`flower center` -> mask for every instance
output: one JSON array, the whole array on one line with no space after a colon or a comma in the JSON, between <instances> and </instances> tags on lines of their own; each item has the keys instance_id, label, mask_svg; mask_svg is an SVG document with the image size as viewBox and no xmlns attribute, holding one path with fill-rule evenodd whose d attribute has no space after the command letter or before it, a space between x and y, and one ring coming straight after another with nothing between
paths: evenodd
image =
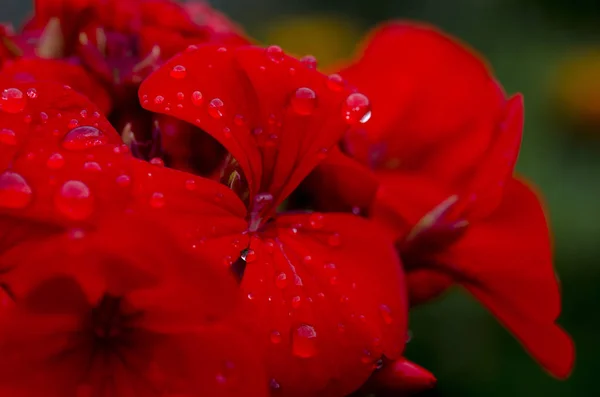
<instances>
[{"instance_id":1,"label":"flower center","mask_svg":"<svg viewBox=\"0 0 600 397\"><path fill-rule=\"evenodd\" d=\"M122 298L108 295L105 295L101 300L98 306L92 310L92 328L96 341L101 344L109 344L119 337L127 327L126 325L127 319L122 313L121 310Z\"/></svg>"}]
</instances>

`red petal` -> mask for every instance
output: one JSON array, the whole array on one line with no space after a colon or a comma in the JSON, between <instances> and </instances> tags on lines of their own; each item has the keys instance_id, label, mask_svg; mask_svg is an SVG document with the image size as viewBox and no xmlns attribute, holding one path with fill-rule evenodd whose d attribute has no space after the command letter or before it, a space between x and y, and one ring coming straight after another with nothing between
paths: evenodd
<instances>
[{"instance_id":1,"label":"red petal","mask_svg":"<svg viewBox=\"0 0 600 397\"><path fill-rule=\"evenodd\" d=\"M378 390L397 393L412 393L421 392L434 387L437 381L433 374L427 370L414 363L409 361L405 358L401 358L391 362L385 363L383 367L378 371L374 373L372 382L374 382Z\"/></svg>"},{"instance_id":2,"label":"red petal","mask_svg":"<svg viewBox=\"0 0 600 397\"><path fill-rule=\"evenodd\" d=\"M81 67L65 61L36 58L32 59L22 58L7 64L2 70L4 76L8 79L14 79L28 82L37 81L44 81L67 85L79 93L86 96L104 113L108 113L111 108L111 100L105 89L96 81Z\"/></svg>"},{"instance_id":3,"label":"red petal","mask_svg":"<svg viewBox=\"0 0 600 397\"><path fill-rule=\"evenodd\" d=\"M275 195L274 206L280 203L323 158L349 126L342 116L344 103L350 92L345 90L335 91L327 88L327 78L314 70L305 68L300 62L281 53L279 49L272 47L266 50L254 47L220 48L213 46L204 46L175 57L146 80L140 88L140 98L143 106L151 111L168 114L197 125L215 137L236 158L245 174L252 194L267 192ZM307 98L294 99L298 89L298 96Z\"/></svg>"},{"instance_id":4,"label":"red petal","mask_svg":"<svg viewBox=\"0 0 600 397\"><path fill-rule=\"evenodd\" d=\"M260 345L267 353L267 368L269 376L273 378L272 385L286 396L326 395L331 396L343 396L357 389L368 377L382 354L396 359L402 352L407 331L406 302L403 276L393 247L372 223L354 216L313 213L313 214L279 216L276 222L277 230L265 231L261 239L253 238L250 242L251 253L246 256L247 263L242 282L243 295L246 299L240 314Z\"/></svg>"},{"instance_id":5,"label":"red petal","mask_svg":"<svg viewBox=\"0 0 600 397\"><path fill-rule=\"evenodd\" d=\"M495 131L505 99L484 63L468 49L431 27L398 22L385 25L374 32L359 60L340 73L372 99L374 112L371 120L365 124L368 142L383 144L376 153L372 153L373 158L360 158L365 164L375 160L375 164L382 167L397 163L403 169L426 173L446 183L457 180L475 164L483 159ZM365 145L359 142L354 145Z\"/></svg>"},{"instance_id":6,"label":"red petal","mask_svg":"<svg viewBox=\"0 0 600 397\"><path fill-rule=\"evenodd\" d=\"M471 225L462 239L435 258L441 267L452 274L512 332L539 363L555 376L562 378L567 377L572 369L574 357L574 346L570 338L555 322L560 312L560 298L557 280L552 265L551 248L547 224L538 198L525 184L513 179L506 187L506 195L499 209L485 221Z\"/></svg>"}]
</instances>

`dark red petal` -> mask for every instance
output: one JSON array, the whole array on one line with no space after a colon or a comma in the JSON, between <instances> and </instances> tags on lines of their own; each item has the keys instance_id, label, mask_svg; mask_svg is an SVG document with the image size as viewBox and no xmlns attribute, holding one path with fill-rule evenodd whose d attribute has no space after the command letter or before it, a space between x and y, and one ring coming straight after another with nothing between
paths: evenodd
<instances>
[{"instance_id":1,"label":"dark red petal","mask_svg":"<svg viewBox=\"0 0 600 397\"><path fill-rule=\"evenodd\" d=\"M82 67L65 61L36 58L22 58L6 64L2 71L4 76L8 79L13 79L26 82L41 81L52 82L69 86L79 93L85 95L99 108L102 113L108 113L111 108L111 99L106 91L99 82L95 81Z\"/></svg>"},{"instance_id":2,"label":"dark red petal","mask_svg":"<svg viewBox=\"0 0 600 397\"><path fill-rule=\"evenodd\" d=\"M537 361L552 374L560 378L566 378L572 369L574 358L574 345L570 338L555 322L560 312L560 297L557 279L552 264L552 252L547 223L539 200L529 187L517 180L512 180L506 187L506 194L499 209L486 220L469 226L463 238L435 258L440 267L452 275L483 304L514 334Z\"/></svg>"},{"instance_id":3,"label":"dark red petal","mask_svg":"<svg viewBox=\"0 0 600 397\"><path fill-rule=\"evenodd\" d=\"M339 148L334 147L327 158L311 173L302 186L311 196L312 204L320 211L362 212L370 207L375 197L378 185L378 181L374 173L354 159L341 152Z\"/></svg>"},{"instance_id":4,"label":"dark red petal","mask_svg":"<svg viewBox=\"0 0 600 397\"><path fill-rule=\"evenodd\" d=\"M437 381L433 374L427 370L412 362L403 357L397 360L385 363L381 369L374 373L372 380L378 390L385 392L404 393L404 394L420 392L433 388Z\"/></svg>"},{"instance_id":5,"label":"dark red petal","mask_svg":"<svg viewBox=\"0 0 600 397\"><path fill-rule=\"evenodd\" d=\"M247 179L252 194L267 192L275 196L274 205L282 201L323 158L348 127L343 115L345 101L350 92L345 90L332 90L327 87L327 78L314 70L306 68L298 61L283 54L279 48L232 47L203 46L177 56L144 81L140 89L140 98L143 106L151 111L168 114L197 125L215 137L237 160ZM359 112L368 111L360 107Z\"/></svg>"},{"instance_id":6,"label":"dark red petal","mask_svg":"<svg viewBox=\"0 0 600 397\"><path fill-rule=\"evenodd\" d=\"M277 230L265 231L264 237L250 239L250 250L245 253L246 265L242 286L245 301L240 313L258 343L267 353L267 373L273 379L272 386L285 396L299 396L314 395L343 396L355 390L367 379L382 356L399 357L404 347L407 329L407 305L402 271L391 242L384 237L375 225L363 219L349 215L312 213L300 215L283 215L276 219Z\"/></svg>"},{"instance_id":7,"label":"dark red petal","mask_svg":"<svg viewBox=\"0 0 600 397\"><path fill-rule=\"evenodd\" d=\"M473 165L482 160L494 134L504 102L504 97L484 63L468 49L434 28L428 26L397 22L384 25L372 34L359 60L340 73L371 98L373 105L373 116L365 126L368 142L383 145L369 158L360 158L365 163L387 168L391 164L398 164L404 170L417 170L444 181L454 181L470 170ZM361 136L356 134L349 137L349 144L353 144L353 137Z\"/></svg>"}]
</instances>

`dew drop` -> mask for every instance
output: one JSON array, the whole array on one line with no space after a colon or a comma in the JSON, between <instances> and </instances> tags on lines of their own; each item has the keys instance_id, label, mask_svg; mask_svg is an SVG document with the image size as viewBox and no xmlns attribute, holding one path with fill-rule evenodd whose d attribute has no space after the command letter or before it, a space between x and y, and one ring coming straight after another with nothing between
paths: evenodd
<instances>
[{"instance_id":1,"label":"dew drop","mask_svg":"<svg viewBox=\"0 0 600 397\"><path fill-rule=\"evenodd\" d=\"M186 68L182 65L175 65L170 72L170 76L175 79L182 79L186 77L187 73L187 72Z\"/></svg>"},{"instance_id":2,"label":"dew drop","mask_svg":"<svg viewBox=\"0 0 600 397\"><path fill-rule=\"evenodd\" d=\"M115 180L118 186L123 187L128 187L131 183L131 179L128 175L122 174L124 175L119 175Z\"/></svg>"},{"instance_id":3,"label":"dew drop","mask_svg":"<svg viewBox=\"0 0 600 397\"><path fill-rule=\"evenodd\" d=\"M185 181L185 189L189 191L193 191L196 190L196 184L195 180L191 179L189 179Z\"/></svg>"},{"instance_id":4,"label":"dew drop","mask_svg":"<svg viewBox=\"0 0 600 397\"><path fill-rule=\"evenodd\" d=\"M306 55L300 59L300 61L306 68L311 69L316 69L317 67L317 60L314 56L310 55Z\"/></svg>"},{"instance_id":5,"label":"dew drop","mask_svg":"<svg viewBox=\"0 0 600 397\"><path fill-rule=\"evenodd\" d=\"M71 220L84 220L92 215L94 208L94 199L87 185L80 181L71 180L64 183L60 189L57 192L54 199L55 206L58 211Z\"/></svg>"},{"instance_id":6,"label":"dew drop","mask_svg":"<svg viewBox=\"0 0 600 397\"><path fill-rule=\"evenodd\" d=\"M328 238L328 244L332 247L339 247L341 244L341 237L339 233L332 233Z\"/></svg>"},{"instance_id":7,"label":"dew drop","mask_svg":"<svg viewBox=\"0 0 600 397\"><path fill-rule=\"evenodd\" d=\"M40 119L43 124L47 123L47 122L49 118L48 114L44 112L40 112Z\"/></svg>"},{"instance_id":8,"label":"dew drop","mask_svg":"<svg viewBox=\"0 0 600 397\"><path fill-rule=\"evenodd\" d=\"M317 157L319 160L323 160L326 158L327 158L328 153L328 149L326 148L321 148L317 153Z\"/></svg>"},{"instance_id":9,"label":"dew drop","mask_svg":"<svg viewBox=\"0 0 600 397\"><path fill-rule=\"evenodd\" d=\"M9 129L4 128L0 129L0 143L6 145L13 146L17 144L17 140L16 135L14 131L10 129Z\"/></svg>"},{"instance_id":10,"label":"dew drop","mask_svg":"<svg viewBox=\"0 0 600 397\"><path fill-rule=\"evenodd\" d=\"M318 230L318 229L322 229L324 226L324 218L323 214L319 213L312 213L309 218L309 223L311 227L312 228Z\"/></svg>"},{"instance_id":11,"label":"dew drop","mask_svg":"<svg viewBox=\"0 0 600 397\"><path fill-rule=\"evenodd\" d=\"M53 153L48 159L46 163L47 167L54 170L59 169L63 167L65 163L64 157L59 153Z\"/></svg>"},{"instance_id":12,"label":"dew drop","mask_svg":"<svg viewBox=\"0 0 600 397\"><path fill-rule=\"evenodd\" d=\"M385 324L390 324L394 321L393 320L391 309L387 305L383 304L379 307L380 314Z\"/></svg>"},{"instance_id":13,"label":"dew drop","mask_svg":"<svg viewBox=\"0 0 600 397\"><path fill-rule=\"evenodd\" d=\"M302 260L303 264L308 265L310 265L313 261L313 260L312 256L308 255L305 255Z\"/></svg>"},{"instance_id":14,"label":"dew drop","mask_svg":"<svg viewBox=\"0 0 600 397\"><path fill-rule=\"evenodd\" d=\"M36 99L38 97L37 90L34 88L29 88L28 90L27 88L26 95L31 99Z\"/></svg>"},{"instance_id":15,"label":"dew drop","mask_svg":"<svg viewBox=\"0 0 600 397\"><path fill-rule=\"evenodd\" d=\"M281 343L282 339L281 333L278 331L272 331L270 334L270 340L273 344L277 344Z\"/></svg>"},{"instance_id":16,"label":"dew drop","mask_svg":"<svg viewBox=\"0 0 600 397\"><path fill-rule=\"evenodd\" d=\"M245 120L244 116L240 114L236 114L233 119L233 123L237 126L240 127L244 126L245 122Z\"/></svg>"},{"instance_id":17,"label":"dew drop","mask_svg":"<svg viewBox=\"0 0 600 397\"><path fill-rule=\"evenodd\" d=\"M349 124L354 124L366 122L370 116L370 103L367 97L360 93L351 93L346 99L343 105L342 110L342 114L345 121Z\"/></svg>"},{"instance_id":18,"label":"dew drop","mask_svg":"<svg viewBox=\"0 0 600 397\"><path fill-rule=\"evenodd\" d=\"M300 307L301 303L301 297L299 296L294 296L291 300L291 304L292 308L296 309Z\"/></svg>"},{"instance_id":19,"label":"dew drop","mask_svg":"<svg viewBox=\"0 0 600 397\"><path fill-rule=\"evenodd\" d=\"M285 273L281 273L277 275L275 282L276 286L280 289L282 289L286 287L287 283L287 277Z\"/></svg>"},{"instance_id":20,"label":"dew drop","mask_svg":"<svg viewBox=\"0 0 600 397\"><path fill-rule=\"evenodd\" d=\"M2 91L2 94L0 98L1 109L6 112L11 113L18 113L23 111L26 105L26 99L24 96L22 91L16 88L9 88Z\"/></svg>"},{"instance_id":21,"label":"dew drop","mask_svg":"<svg viewBox=\"0 0 600 397\"><path fill-rule=\"evenodd\" d=\"M284 57L284 53L281 47L280 47L276 45L272 45L268 47L267 47L265 51L267 58L273 62L278 63L282 61Z\"/></svg>"},{"instance_id":22,"label":"dew drop","mask_svg":"<svg viewBox=\"0 0 600 397\"><path fill-rule=\"evenodd\" d=\"M162 167L164 167L164 162L161 158L157 157L153 157L155 158L150 159L149 163L155 166Z\"/></svg>"},{"instance_id":23,"label":"dew drop","mask_svg":"<svg viewBox=\"0 0 600 397\"><path fill-rule=\"evenodd\" d=\"M316 107L317 102L317 98L315 92L311 89L306 87L302 87L296 90L290 101L292 109L297 114L306 116L312 114Z\"/></svg>"},{"instance_id":24,"label":"dew drop","mask_svg":"<svg viewBox=\"0 0 600 397\"><path fill-rule=\"evenodd\" d=\"M202 105L204 101L202 93L199 91L194 91L191 96L191 100L194 106L200 106Z\"/></svg>"},{"instance_id":25,"label":"dew drop","mask_svg":"<svg viewBox=\"0 0 600 397\"><path fill-rule=\"evenodd\" d=\"M152 208L159 209L165 206L165 201L164 194L160 192L155 192L151 195L150 200L150 205Z\"/></svg>"},{"instance_id":26,"label":"dew drop","mask_svg":"<svg viewBox=\"0 0 600 397\"><path fill-rule=\"evenodd\" d=\"M98 128L91 126L79 126L69 131L64 137L62 141L62 147L68 150L83 150L97 146L104 145L107 143L107 138Z\"/></svg>"},{"instance_id":27,"label":"dew drop","mask_svg":"<svg viewBox=\"0 0 600 397\"><path fill-rule=\"evenodd\" d=\"M207 110L209 115L214 119L221 119L224 115L224 104L222 100L218 98L213 98L210 102Z\"/></svg>"},{"instance_id":28,"label":"dew drop","mask_svg":"<svg viewBox=\"0 0 600 397\"><path fill-rule=\"evenodd\" d=\"M76 119L71 119L68 123L68 125L67 125L69 129L73 129L79 126L79 121Z\"/></svg>"},{"instance_id":29,"label":"dew drop","mask_svg":"<svg viewBox=\"0 0 600 397\"><path fill-rule=\"evenodd\" d=\"M281 387L279 383L274 379L271 379L269 383L269 385L270 389L275 390L279 390Z\"/></svg>"},{"instance_id":30,"label":"dew drop","mask_svg":"<svg viewBox=\"0 0 600 397\"><path fill-rule=\"evenodd\" d=\"M163 103L165 99L163 96L159 95L157 95L154 99L154 103L158 105Z\"/></svg>"},{"instance_id":31,"label":"dew drop","mask_svg":"<svg viewBox=\"0 0 600 397\"><path fill-rule=\"evenodd\" d=\"M335 91L337 92L342 91L345 87L345 83L343 78L338 74L333 74L328 76L327 85L327 86L331 91Z\"/></svg>"},{"instance_id":32,"label":"dew drop","mask_svg":"<svg viewBox=\"0 0 600 397\"><path fill-rule=\"evenodd\" d=\"M183 101L185 98L185 94L182 92L178 92L176 95L176 97L179 101Z\"/></svg>"},{"instance_id":33,"label":"dew drop","mask_svg":"<svg viewBox=\"0 0 600 397\"><path fill-rule=\"evenodd\" d=\"M32 202L33 194L31 188L23 177L15 172L5 171L0 176L0 207L12 209L21 209L26 207Z\"/></svg>"},{"instance_id":34,"label":"dew drop","mask_svg":"<svg viewBox=\"0 0 600 397\"><path fill-rule=\"evenodd\" d=\"M83 118L87 118L88 114L88 111L84 109L82 111L81 109L80 116Z\"/></svg>"},{"instance_id":35,"label":"dew drop","mask_svg":"<svg viewBox=\"0 0 600 397\"><path fill-rule=\"evenodd\" d=\"M257 256L256 252L252 249L247 249L243 251L241 257L247 263L251 263L256 261L257 257Z\"/></svg>"},{"instance_id":36,"label":"dew drop","mask_svg":"<svg viewBox=\"0 0 600 397\"><path fill-rule=\"evenodd\" d=\"M317 334L313 326L304 324L305 325L301 325L294 330L292 336L292 353L296 356L302 358L309 358L314 356L317 352L316 343Z\"/></svg>"},{"instance_id":37,"label":"dew drop","mask_svg":"<svg viewBox=\"0 0 600 397\"><path fill-rule=\"evenodd\" d=\"M99 163L92 161L87 161L89 162L85 162L83 166L84 170L92 172L100 172L103 170L102 169Z\"/></svg>"}]
</instances>

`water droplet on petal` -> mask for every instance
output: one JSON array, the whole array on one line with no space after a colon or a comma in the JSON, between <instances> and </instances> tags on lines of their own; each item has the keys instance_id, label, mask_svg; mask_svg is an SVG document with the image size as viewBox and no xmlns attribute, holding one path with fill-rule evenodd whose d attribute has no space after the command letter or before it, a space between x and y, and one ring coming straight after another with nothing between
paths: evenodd
<instances>
[{"instance_id":1,"label":"water droplet on petal","mask_svg":"<svg viewBox=\"0 0 600 397\"><path fill-rule=\"evenodd\" d=\"M294 296L291 300L291 304L292 308L296 309L300 307L301 303L301 297L299 296Z\"/></svg>"},{"instance_id":2,"label":"water droplet on petal","mask_svg":"<svg viewBox=\"0 0 600 397\"><path fill-rule=\"evenodd\" d=\"M71 119L67 125L69 129L73 129L79 126L79 121L76 119Z\"/></svg>"},{"instance_id":3,"label":"water droplet on petal","mask_svg":"<svg viewBox=\"0 0 600 397\"><path fill-rule=\"evenodd\" d=\"M44 124L48 121L49 117L47 113L43 112L40 112L40 119L43 124Z\"/></svg>"},{"instance_id":4,"label":"water droplet on petal","mask_svg":"<svg viewBox=\"0 0 600 397\"><path fill-rule=\"evenodd\" d=\"M344 119L349 124L355 124L363 122L367 122L362 120L370 118L370 103L367 97L360 93L353 93L349 95L344 103L342 110L342 114Z\"/></svg>"},{"instance_id":5,"label":"water droplet on petal","mask_svg":"<svg viewBox=\"0 0 600 397\"><path fill-rule=\"evenodd\" d=\"M9 129L4 128L0 129L0 143L6 145L13 146L17 144L17 140L16 135L14 131L10 129Z\"/></svg>"},{"instance_id":6,"label":"water droplet on petal","mask_svg":"<svg viewBox=\"0 0 600 397\"><path fill-rule=\"evenodd\" d=\"M310 55L306 55L300 59L301 62L306 68L311 69L316 69L317 67L317 60L314 56Z\"/></svg>"},{"instance_id":7,"label":"water droplet on petal","mask_svg":"<svg viewBox=\"0 0 600 397\"><path fill-rule=\"evenodd\" d=\"M89 162L85 162L83 166L84 170L94 172L98 172L102 171L101 165L96 162L92 161L87 161Z\"/></svg>"},{"instance_id":8,"label":"water droplet on petal","mask_svg":"<svg viewBox=\"0 0 600 397\"><path fill-rule=\"evenodd\" d=\"M309 218L309 223L312 229L322 229L324 225L324 217L322 213L312 213Z\"/></svg>"},{"instance_id":9,"label":"water droplet on petal","mask_svg":"<svg viewBox=\"0 0 600 397\"><path fill-rule=\"evenodd\" d=\"M244 250L241 255L241 258L248 263L256 262L257 256L256 252L252 249L249 248L249 249Z\"/></svg>"},{"instance_id":10,"label":"water droplet on petal","mask_svg":"<svg viewBox=\"0 0 600 397\"><path fill-rule=\"evenodd\" d=\"M245 119L243 115L237 114L234 117L233 122L235 125L239 127L244 126L245 122Z\"/></svg>"},{"instance_id":11,"label":"water droplet on petal","mask_svg":"<svg viewBox=\"0 0 600 397\"><path fill-rule=\"evenodd\" d=\"M276 286L281 289L285 288L287 284L287 277L285 273L281 273L277 275L275 282Z\"/></svg>"},{"instance_id":12,"label":"water droplet on petal","mask_svg":"<svg viewBox=\"0 0 600 397\"><path fill-rule=\"evenodd\" d=\"M64 166L65 162L64 157L59 153L53 153L48 159L46 163L47 167L54 170L59 169Z\"/></svg>"},{"instance_id":13,"label":"water droplet on petal","mask_svg":"<svg viewBox=\"0 0 600 397\"><path fill-rule=\"evenodd\" d=\"M88 114L88 111L85 109L83 109L82 111L81 109L80 116L83 118L87 118Z\"/></svg>"},{"instance_id":14,"label":"water droplet on petal","mask_svg":"<svg viewBox=\"0 0 600 397\"><path fill-rule=\"evenodd\" d=\"M170 72L170 76L175 79L182 79L186 77L187 73L187 72L186 68L182 65L175 65Z\"/></svg>"},{"instance_id":15,"label":"water droplet on petal","mask_svg":"<svg viewBox=\"0 0 600 397\"><path fill-rule=\"evenodd\" d=\"M207 109L208 113L211 117L215 119L219 119L223 117L224 115L224 104L222 100L218 98L213 98L210 102Z\"/></svg>"},{"instance_id":16,"label":"water droplet on petal","mask_svg":"<svg viewBox=\"0 0 600 397\"><path fill-rule=\"evenodd\" d=\"M23 111L26 105L26 99L23 94L22 91L16 88L9 88L4 90L3 91L0 100L1 109L6 112L11 113L18 113Z\"/></svg>"},{"instance_id":17,"label":"water droplet on petal","mask_svg":"<svg viewBox=\"0 0 600 397\"><path fill-rule=\"evenodd\" d=\"M282 337L280 332L278 331L272 331L270 335L270 341L274 344L278 344L282 341Z\"/></svg>"},{"instance_id":18,"label":"water droplet on petal","mask_svg":"<svg viewBox=\"0 0 600 397\"><path fill-rule=\"evenodd\" d=\"M31 99L36 99L38 97L37 90L34 88L29 88L26 92L27 97L29 97Z\"/></svg>"},{"instance_id":19,"label":"water droplet on petal","mask_svg":"<svg viewBox=\"0 0 600 397\"><path fill-rule=\"evenodd\" d=\"M339 247L341 244L341 237L339 233L334 233L328 237L328 244L333 247Z\"/></svg>"},{"instance_id":20,"label":"water droplet on petal","mask_svg":"<svg viewBox=\"0 0 600 397\"><path fill-rule=\"evenodd\" d=\"M293 331L292 336L292 353L296 356L302 358L309 358L314 356L317 352L316 343L317 334L313 326L304 324L298 327Z\"/></svg>"},{"instance_id":21,"label":"water droplet on petal","mask_svg":"<svg viewBox=\"0 0 600 397\"><path fill-rule=\"evenodd\" d=\"M192 92L191 98L193 105L197 106L201 106L204 100L203 97L202 93L199 91L196 91Z\"/></svg>"},{"instance_id":22,"label":"water droplet on petal","mask_svg":"<svg viewBox=\"0 0 600 397\"><path fill-rule=\"evenodd\" d=\"M157 95L154 99L154 103L158 105L163 103L165 99L163 96L159 95Z\"/></svg>"},{"instance_id":23,"label":"water droplet on petal","mask_svg":"<svg viewBox=\"0 0 600 397\"><path fill-rule=\"evenodd\" d=\"M79 126L68 132L64 137L62 141L62 147L68 150L84 150L93 147L107 144L107 138L98 128L91 126Z\"/></svg>"},{"instance_id":24,"label":"water droplet on petal","mask_svg":"<svg viewBox=\"0 0 600 397\"><path fill-rule=\"evenodd\" d=\"M15 172L5 171L0 176L0 207L12 209L21 209L26 207L31 203L33 196L32 190L23 177Z\"/></svg>"},{"instance_id":25,"label":"water droplet on petal","mask_svg":"<svg viewBox=\"0 0 600 397\"><path fill-rule=\"evenodd\" d=\"M131 184L131 180L129 176L124 174L123 175L119 175L115 180L116 183L121 187L127 187Z\"/></svg>"},{"instance_id":26,"label":"water droplet on petal","mask_svg":"<svg viewBox=\"0 0 600 397\"><path fill-rule=\"evenodd\" d=\"M71 180L64 183L60 189L57 192L54 199L54 203L58 211L71 220L84 220L91 216L94 209L94 199L87 185L80 181Z\"/></svg>"},{"instance_id":27,"label":"water droplet on petal","mask_svg":"<svg viewBox=\"0 0 600 397\"><path fill-rule=\"evenodd\" d=\"M191 179L185 181L185 186L186 190L191 191L197 190L196 189L196 184L195 180Z\"/></svg>"},{"instance_id":28,"label":"water droplet on petal","mask_svg":"<svg viewBox=\"0 0 600 397\"><path fill-rule=\"evenodd\" d=\"M312 114L316 108L317 102L317 98L315 92L311 89L306 87L302 87L297 89L293 96L291 97L290 101L292 109L295 113L306 116Z\"/></svg>"},{"instance_id":29,"label":"water droplet on petal","mask_svg":"<svg viewBox=\"0 0 600 397\"><path fill-rule=\"evenodd\" d=\"M274 379L271 379L269 383L269 385L270 389L275 390L279 390L281 387L279 383Z\"/></svg>"},{"instance_id":30,"label":"water droplet on petal","mask_svg":"<svg viewBox=\"0 0 600 397\"><path fill-rule=\"evenodd\" d=\"M343 90L345 86L345 82L343 78L338 74L333 74L329 76L328 75L327 86L331 91L335 91L338 92Z\"/></svg>"},{"instance_id":31,"label":"water droplet on petal","mask_svg":"<svg viewBox=\"0 0 600 397\"><path fill-rule=\"evenodd\" d=\"M281 47L280 47L276 45L272 45L268 47L267 47L265 51L267 58L271 60L273 62L278 63L282 61L284 57L284 53Z\"/></svg>"},{"instance_id":32,"label":"water droplet on petal","mask_svg":"<svg viewBox=\"0 0 600 397\"><path fill-rule=\"evenodd\" d=\"M385 324L390 324L394 321L393 320L391 309L387 305L383 304L379 307L380 314Z\"/></svg>"},{"instance_id":33,"label":"water droplet on petal","mask_svg":"<svg viewBox=\"0 0 600 397\"><path fill-rule=\"evenodd\" d=\"M153 157L149 162L151 164L160 167L164 167L164 162L161 158L157 157Z\"/></svg>"},{"instance_id":34,"label":"water droplet on petal","mask_svg":"<svg viewBox=\"0 0 600 397\"><path fill-rule=\"evenodd\" d=\"M151 195L150 200L150 206L156 209L159 209L165 206L165 201L164 194L159 192L155 192Z\"/></svg>"}]
</instances>

